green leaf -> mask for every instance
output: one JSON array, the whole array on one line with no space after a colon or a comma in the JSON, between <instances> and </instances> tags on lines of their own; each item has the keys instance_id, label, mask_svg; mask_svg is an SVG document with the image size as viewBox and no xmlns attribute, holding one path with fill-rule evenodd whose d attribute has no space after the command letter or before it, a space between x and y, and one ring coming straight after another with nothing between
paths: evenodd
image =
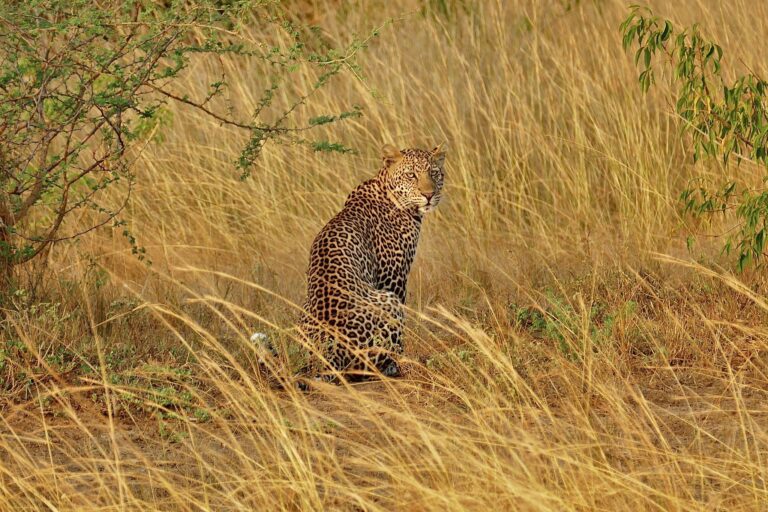
<instances>
[{"instance_id":1,"label":"green leaf","mask_svg":"<svg viewBox=\"0 0 768 512\"><path fill-rule=\"evenodd\" d=\"M312 142L311 145L312 149L316 152L329 152L348 153L352 153L356 152L353 149L345 147L343 144L337 143L332 143L328 141L318 141L316 142Z\"/></svg>"},{"instance_id":2,"label":"green leaf","mask_svg":"<svg viewBox=\"0 0 768 512\"><path fill-rule=\"evenodd\" d=\"M309 120L309 124L312 126L317 126L334 122L337 118L334 116L323 115L323 116L314 117Z\"/></svg>"},{"instance_id":3,"label":"green leaf","mask_svg":"<svg viewBox=\"0 0 768 512\"><path fill-rule=\"evenodd\" d=\"M664 42L667 40L672 33L673 29L672 25L670 21L666 20L664 28L661 34L661 41Z\"/></svg>"}]
</instances>

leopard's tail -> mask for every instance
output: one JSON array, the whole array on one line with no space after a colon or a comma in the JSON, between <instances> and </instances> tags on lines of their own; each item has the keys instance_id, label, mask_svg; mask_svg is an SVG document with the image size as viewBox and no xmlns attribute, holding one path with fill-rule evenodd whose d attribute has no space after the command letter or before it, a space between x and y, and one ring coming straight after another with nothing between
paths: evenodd
<instances>
[{"instance_id":1,"label":"leopard's tail","mask_svg":"<svg viewBox=\"0 0 768 512\"><path fill-rule=\"evenodd\" d=\"M265 333L259 332L255 332L251 335L250 340L256 347L258 358L258 362L268 375L271 375L272 386L279 389L284 389L288 386L294 387L300 391L307 391L309 387L307 380L301 375L287 375L278 360L280 359L278 350L271 338Z\"/></svg>"},{"instance_id":2,"label":"leopard's tail","mask_svg":"<svg viewBox=\"0 0 768 512\"><path fill-rule=\"evenodd\" d=\"M255 332L250 336L250 341L256 345L258 354L259 362L262 364L266 364L268 359L271 359L277 357L277 351L272 341L266 333L259 332Z\"/></svg>"}]
</instances>

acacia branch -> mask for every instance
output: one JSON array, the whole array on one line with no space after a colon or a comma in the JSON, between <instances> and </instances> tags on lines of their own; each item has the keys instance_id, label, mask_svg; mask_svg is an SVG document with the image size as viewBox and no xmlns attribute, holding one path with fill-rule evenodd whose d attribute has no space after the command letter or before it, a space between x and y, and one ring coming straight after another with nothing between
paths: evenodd
<instances>
[{"instance_id":1,"label":"acacia branch","mask_svg":"<svg viewBox=\"0 0 768 512\"><path fill-rule=\"evenodd\" d=\"M201 111L226 125L234 126L243 129L252 130L258 127L252 124L248 124L232 120L222 116L204 106L204 103L197 103L187 98L176 95L153 84L149 83L148 86L157 92L173 100L193 107Z\"/></svg>"}]
</instances>

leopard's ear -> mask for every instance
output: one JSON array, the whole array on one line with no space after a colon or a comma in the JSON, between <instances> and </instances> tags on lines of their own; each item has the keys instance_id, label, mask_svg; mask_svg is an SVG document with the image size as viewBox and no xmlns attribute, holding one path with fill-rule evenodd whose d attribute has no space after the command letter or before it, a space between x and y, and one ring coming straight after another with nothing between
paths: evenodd
<instances>
[{"instance_id":1,"label":"leopard's ear","mask_svg":"<svg viewBox=\"0 0 768 512\"><path fill-rule=\"evenodd\" d=\"M441 143L430 151L432 159L439 167L443 167L444 162L445 158L446 152L443 146L443 143Z\"/></svg>"},{"instance_id":2,"label":"leopard's ear","mask_svg":"<svg viewBox=\"0 0 768 512\"><path fill-rule=\"evenodd\" d=\"M383 162L388 165L394 163L402 158L402 153L395 147L389 144L385 144L381 150Z\"/></svg>"}]
</instances>

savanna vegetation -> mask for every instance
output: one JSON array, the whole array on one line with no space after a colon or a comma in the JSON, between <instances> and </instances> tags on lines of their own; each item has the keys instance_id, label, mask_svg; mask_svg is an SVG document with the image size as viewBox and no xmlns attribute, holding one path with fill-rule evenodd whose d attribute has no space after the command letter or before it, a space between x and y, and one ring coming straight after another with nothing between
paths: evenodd
<instances>
[{"instance_id":1,"label":"savanna vegetation","mask_svg":"<svg viewBox=\"0 0 768 512\"><path fill-rule=\"evenodd\" d=\"M768 502L768 336L763 259L767 127L764 88L768 3L648 0L649 12L616 0L541 1L397 0L393 1L173 2L86 3L34 0L0 6L0 264L3 282L0 327L0 510L764 510ZM410 280L404 377L347 385L316 384L308 393L283 383L306 364L306 352L294 335L310 242L355 185L376 171L381 144L429 147L446 142L446 188L440 208L427 218ZM253 332L267 333L281 349L279 358L263 366Z\"/></svg>"}]
</instances>

